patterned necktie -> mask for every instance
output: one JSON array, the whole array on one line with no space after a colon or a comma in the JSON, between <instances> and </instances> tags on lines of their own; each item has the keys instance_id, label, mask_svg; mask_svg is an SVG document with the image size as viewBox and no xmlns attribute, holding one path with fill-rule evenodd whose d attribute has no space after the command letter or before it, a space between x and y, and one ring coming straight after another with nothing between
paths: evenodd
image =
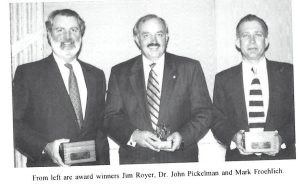
<instances>
[{"instance_id":1,"label":"patterned necktie","mask_svg":"<svg viewBox=\"0 0 300 186\"><path fill-rule=\"evenodd\" d=\"M69 95L75 112L77 119L78 124L80 129L82 128L83 124L83 119L82 108L81 103L79 90L76 77L74 73L72 65L68 63L65 64L65 65L69 70L70 71L69 76L69 81L68 79L69 87Z\"/></svg>"},{"instance_id":2,"label":"patterned necktie","mask_svg":"<svg viewBox=\"0 0 300 186\"><path fill-rule=\"evenodd\" d=\"M254 77L251 83L251 85L249 99L249 128L264 128L265 124L265 119L264 106L262 93L260 81L257 76L257 71L253 68L251 68L252 73L253 71Z\"/></svg>"},{"instance_id":3,"label":"patterned necktie","mask_svg":"<svg viewBox=\"0 0 300 186\"><path fill-rule=\"evenodd\" d=\"M160 101L160 97L161 93L159 87L159 83L157 79L157 75L153 69L156 64L154 63L153 63L150 65L151 69L149 73L147 88L147 103L150 113L150 117L152 126L155 131L157 126L159 114Z\"/></svg>"}]
</instances>

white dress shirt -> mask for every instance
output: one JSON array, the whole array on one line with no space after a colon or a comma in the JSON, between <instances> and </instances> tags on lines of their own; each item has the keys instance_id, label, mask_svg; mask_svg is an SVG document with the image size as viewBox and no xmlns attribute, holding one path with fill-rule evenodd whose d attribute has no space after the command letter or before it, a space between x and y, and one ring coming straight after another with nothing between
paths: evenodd
<instances>
[{"instance_id":1,"label":"white dress shirt","mask_svg":"<svg viewBox=\"0 0 300 186\"><path fill-rule=\"evenodd\" d=\"M87 100L87 90L85 81L83 73L81 66L77 60L77 59L74 60L69 63L72 64L73 70L75 74L76 77L79 90L81 103L82 106L83 118L85 117L86 104ZM65 62L53 53L53 55L57 64L64 82L66 89L68 92L69 94L68 82L70 70L65 65L64 66Z\"/></svg>"},{"instance_id":2,"label":"white dress shirt","mask_svg":"<svg viewBox=\"0 0 300 186\"><path fill-rule=\"evenodd\" d=\"M156 64L153 68L153 69L157 75L157 79L159 84L159 87L158 87L161 93L162 87L163 78L164 66L165 60L165 56L164 54L156 61L151 61L145 57L143 55L143 66L144 72L145 84L146 88L147 86L149 75L149 73L151 69L150 65L153 63L157 63Z\"/></svg>"},{"instance_id":3,"label":"white dress shirt","mask_svg":"<svg viewBox=\"0 0 300 186\"><path fill-rule=\"evenodd\" d=\"M256 77L259 79L261 86L263 100L264 106L263 104L265 116L264 117L264 122L266 122L267 113L269 104L269 90L268 75L266 62L266 58L262 58L258 63L252 63L245 61L242 62L243 79L244 87L245 101L247 110L248 122L249 120L249 99L250 95L249 94L251 87L251 83L254 77L253 73L250 68L252 68L256 69Z\"/></svg>"},{"instance_id":4,"label":"white dress shirt","mask_svg":"<svg viewBox=\"0 0 300 186\"><path fill-rule=\"evenodd\" d=\"M249 94L251 87L251 83L254 77L253 73L251 69L254 68L256 69L256 76L260 81L264 106L264 111L265 115L264 118L264 122L266 122L267 113L269 104L269 90L268 75L267 71L266 58L262 58L259 62L255 63L253 63L243 60L242 63L243 84L245 98L245 102L247 111L247 117L249 122L249 99L250 95ZM230 145L230 149L234 149L236 148L236 144L232 141ZM260 130L264 130L262 129L257 129Z\"/></svg>"},{"instance_id":5,"label":"white dress shirt","mask_svg":"<svg viewBox=\"0 0 300 186\"><path fill-rule=\"evenodd\" d=\"M153 68L153 69L157 75L157 80L159 83L159 87L158 87L161 93L162 88L163 76L165 60L165 54L164 54L156 61L151 61L144 56L144 55L142 56L143 62L144 75L145 83L145 88L147 88L148 81L149 75L149 73L151 69L150 65L153 63L157 63L156 64ZM127 143L127 145L134 147L136 146L136 141L135 143L132 139L132 134L130 138L130 139Z\"/></svg>"}]
</instances>

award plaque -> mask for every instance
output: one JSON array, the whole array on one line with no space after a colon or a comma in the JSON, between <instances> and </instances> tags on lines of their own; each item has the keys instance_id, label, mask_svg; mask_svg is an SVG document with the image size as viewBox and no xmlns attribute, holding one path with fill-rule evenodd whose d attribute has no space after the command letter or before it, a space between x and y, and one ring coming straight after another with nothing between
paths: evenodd
<instances>
[{"instance_id":1,"label":"award plaque","mask_svg":"<svg viewBox=\"0 0 300 186\"><path fill-rule=\"evenodd\" d=\"M260 131L258 132L245 132L243 138L244 143L244 147L247 152L257 153L270 152L277 152L279 147L279 143L276 136L277 134L277 132L273 131Z\"/></svg>"},{"instance_id":2,"label":"award plaque","mask_svg":"<svg viewBox=\"0 0 300 186\"><path fill-rule=\"evenodd\" d=\"M157 136L161 141L160 149L168 149L172 147L172 141L167 141L167 138L170 134L170 129L166 127L167 126L163 123L159 123L161 124L158 124L155 132Z\"/></svg>"},{"instance_id":3,"label":"award plaque","mask_svg":"<svg viewBox=\"0 0 300 186\"><path fill-rule=\"evenodd\" d=\"M60 146L60 154L65 164L69 165L77 163L92 162L96 161L95 145L95 141L93 140L89 140L91 141L84 141L68 143L62 143Z\"/></svg>"}]
</instances>

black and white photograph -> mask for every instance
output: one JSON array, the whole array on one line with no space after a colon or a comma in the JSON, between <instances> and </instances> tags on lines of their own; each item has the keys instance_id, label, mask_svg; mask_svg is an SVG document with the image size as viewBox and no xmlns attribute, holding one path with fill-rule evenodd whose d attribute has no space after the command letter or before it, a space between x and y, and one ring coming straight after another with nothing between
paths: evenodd
<instances>
[{"instance_id":1,"label":"black and white photograph","mask_svg":"<svg viewBox=\"0 0 300 186\"><path fill-rule=\"evenodd\" d=\"M296 146L297 136L297 103L298 55L297 51L298 5L294 0L122 0L66 1L9 1L1 3L5 20L2 32L5 64L3 68L3 110L5 129L1 138L7 175L5 179L24 185L79 185L152 184L176 185L180 183L201 184L242 184L246 185L261 184L283 185L288 180L297 180L298 155Z\"/></svg>"}]
</instances>

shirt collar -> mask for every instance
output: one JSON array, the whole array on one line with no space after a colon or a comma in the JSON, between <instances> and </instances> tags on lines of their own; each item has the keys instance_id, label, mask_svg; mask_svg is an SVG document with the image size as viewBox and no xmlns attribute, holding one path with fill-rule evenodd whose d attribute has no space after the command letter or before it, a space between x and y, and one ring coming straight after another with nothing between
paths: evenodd
<instances>
[{"instance_id":1,"label":"shirt collar","mask_svg":"<svg viewBox=\"0 0 300 186\"><path fill-rule=\"evenodd\" d=\"M153 68L157 68L159 69L164 66L165 56L165 54L163 54L158 60L154 61L154 62L148 59L143 55L142 54L144 66L146 65L150 66L152 63L156 63L155 67Z\"/></svg>"},{"instance_id":2,"label":"shirt collar","mask_svg":"<svg viewBox=\"0 0 300 186\"><path fill-rule=\"evenodd\" d=\"M60 58L54 53L53 54L54 58L56 62L59 66L64 66L64 65L66 62ZM75 65L79 64L78 63L77 58L74 59L74 60L70 62L70 64Z\"/></svg>"},{"instance_id":3,"label":"shirt collar","mask_svg":"<svg viewBox=\"0 0 300 186\"><path fill-rule=\"evenodd\" d=\"M243 68L250 69L253 67L257 69L259 71L264 70L262 69L266 69L266 58L264 57L261 59L260 59L258 63L251 63L243 60L242 62Z\"/></svg>"}]
</instances>

